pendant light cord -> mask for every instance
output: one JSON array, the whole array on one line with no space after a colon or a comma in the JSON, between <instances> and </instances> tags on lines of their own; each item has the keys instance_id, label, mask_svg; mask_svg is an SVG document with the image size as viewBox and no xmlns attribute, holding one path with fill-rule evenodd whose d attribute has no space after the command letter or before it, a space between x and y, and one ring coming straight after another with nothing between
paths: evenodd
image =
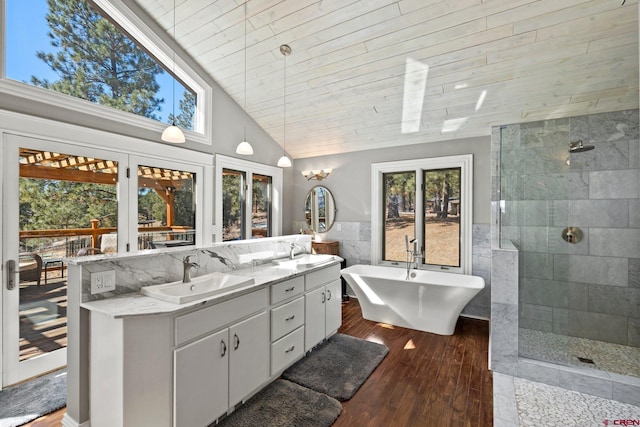
<instances>
[{"instance_id":1,"label":"pendant light cord","mask_svg":"<svg viewBox=\"0 0 640 427\"><path fill-rule=\"evenodd\" d=\"M247 112L247 1L245 1L244 6L244 108L245 114L249 114ZM244 119L244 141L247 141L246 134L246 116Z\"/></svg>"},{"instance_id":2,"label":"pendant light cord","mask_svg":"<svg viewBox=\"0 0 640 427\"><path fill-rule=\"evenodd\" d=\"M173 57L172 62L172 70L173 74L172 83L172 125L174 126L176 125L175 106L175 79L176 81L175 72L175 45L172 50ZM176 43L176 0L174 0L173 17L173 40L174 46Z\"/></svg>"},{"instance_id":3,"label":"pendant light cord","mask_svg":"<svg viewBox=\"0 0 640 427\"><path fill-rule=\"evenodd\" d=\"M286 156L286 92L287 94L286 86L287 88L286 82L287 78L286 69L287 68L286 63L287 54L285 53L283 54L284 58L284 92L283 115L283 133L284 131L283 140L283 156Z\"/></svg>"}]
</instances>

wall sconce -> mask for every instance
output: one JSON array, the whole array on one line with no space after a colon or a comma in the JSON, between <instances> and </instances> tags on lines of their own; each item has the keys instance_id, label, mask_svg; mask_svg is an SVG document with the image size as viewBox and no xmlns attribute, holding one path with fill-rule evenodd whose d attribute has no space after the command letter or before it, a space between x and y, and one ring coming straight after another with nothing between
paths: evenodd
<instances>
[{"instance_id":1,"label":"wall sconce","mask_svg":"<svg viewBox=\"0 0 640 427\"><path fill-rule=\"evenodd\" d=\"M326 178L332 171L332 169L323 169L321 170L305 171L301 171L301 174L308 180L310 180L314 179L320 181Z\"/></svg>"}]
</instances>

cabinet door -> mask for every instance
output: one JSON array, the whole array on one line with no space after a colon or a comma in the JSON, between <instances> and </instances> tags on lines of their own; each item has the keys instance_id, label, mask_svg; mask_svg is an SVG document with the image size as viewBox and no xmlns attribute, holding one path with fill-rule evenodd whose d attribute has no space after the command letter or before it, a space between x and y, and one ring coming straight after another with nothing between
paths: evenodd
<instances>
[{"instance_id":1,"label":"cabinet door","mask_svg":"<svg viewBox=\"0 0 640 427\"><path fill-rule=\"evenodd\" d=\"M269 376L270 361L269 318L267 313L263 312L246 320L234 325L229 329L230 349L229 374L229 407L233 407L267 380Z\"/></svg>"},{"instance_id":2,"label":"cabinet door","mask_svg":"<svg viewBox=\"0 0 640 427\"><path fill-rule=\"evenodd\" d=\"M329 334L337 330L341 326L342 318L341 304L342 300L341 295L341 280L336 280L325 286L326 288L325 292L326 296L325 311L326 315L325 326L325 334Z\"/></svg>"},{"instance_id":3,"label":"cabinet door","mask_svg":"<svg viewBox=\"0 0 640 427\"><path fill-rule=\"evenodd\" d=\"M208 425L227 411L228 407L228 370L229 351L228 328L222 331L185 346L174 351L174 427L200 427Z\"/></svg>"},{"instance_id":4,"label":"cabinet door","mask_svg":"<svg viewBox=\"0 0 640 427\"><path fill-rule=\"evenodd\" d=\"M324 339L325 335L325 301L326 297L325 292L325 288L324 286L309 292L305 296L305 352L309 350Z\"/></svg>"}]
</instances>

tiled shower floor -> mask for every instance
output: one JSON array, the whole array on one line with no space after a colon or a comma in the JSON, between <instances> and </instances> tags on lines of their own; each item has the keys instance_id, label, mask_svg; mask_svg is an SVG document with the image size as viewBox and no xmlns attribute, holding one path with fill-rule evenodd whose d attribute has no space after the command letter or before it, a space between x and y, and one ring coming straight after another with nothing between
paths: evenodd
<instances>
[{"instance_id":1,"label":"tiled shower floor","mask_svg":"<svg viewBox=\"0 0 640 427\"><path fill-rule=\"evenodd\" d=\"M640 348L626 346L581 338L572 337L520 328L519 333L519 356L559 364L594 368L609 372L625 375L640 377ZM594 363L592 364L578 359L590 359Z\"/></svg>"},{"instance_id":2,"label":"tiled shower floor","mask_svg":"<svg viewBox=\"0 0 640 427\"><path fill-rule=\"evenodd\" d=\"M506 375L494 373L494 427L594 427L610 425L640 425L640 407L561 388Z\"/></svg>"}]
</instances>

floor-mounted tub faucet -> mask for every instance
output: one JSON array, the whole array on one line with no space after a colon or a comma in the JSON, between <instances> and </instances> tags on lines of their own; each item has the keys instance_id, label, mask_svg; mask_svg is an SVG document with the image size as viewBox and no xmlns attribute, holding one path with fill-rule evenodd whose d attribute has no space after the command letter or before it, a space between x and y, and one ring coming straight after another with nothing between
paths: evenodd
<instances>
[{"instance_id":1,"label":"floor-mounted tub faucet","mask_svg":"<svg viewBox=\"0 0 640 427\"><path fill-rule=\"evenodd\" d=\"M415 238L409 241L409 237L405 234L405 240L407 256L406 267L406 280L408 280L412 277L410 271L413 263L413 269L418 270L421 263L420 260L422 260L424 256L423 257L422 251L418 251L418 243ZM413 250L408 249L411 242L413 245Z\"/></svg>"},{"instance_id":2,"label":"floor-mounted tub faucet","mask_svg":"<svg viewBox=\"0 0 640 427\"><path fill-rule=\"evenodd\" d=\"M190 273L192 268L198 268L200 264L190 262L190 256L185 256L183 259L183 283L187 283L191 282L191 278Z\"/></svg>"}]
</instances>

